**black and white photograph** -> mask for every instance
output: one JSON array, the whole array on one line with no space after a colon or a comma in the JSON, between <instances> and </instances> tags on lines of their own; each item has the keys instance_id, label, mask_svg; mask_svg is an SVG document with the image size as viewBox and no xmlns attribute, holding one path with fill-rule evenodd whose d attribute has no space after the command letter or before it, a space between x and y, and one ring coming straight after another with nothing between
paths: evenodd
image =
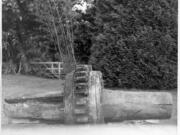
<instances>
[{"instance_id":1,"label":"black and white photograph","mask_svg":"<svg viewBox=\"0 0 180 135\"><path fill-rule=\"evenodd\" d=\"M178 7L178 0L1 0L1 21L2 25L1 36L1 117L1 132L6 135L44 134L76 135L93 134L104 135L114 134L143 135L177 135L178 117L177 119L178 105Z\"/></svg>"}]
</instances>

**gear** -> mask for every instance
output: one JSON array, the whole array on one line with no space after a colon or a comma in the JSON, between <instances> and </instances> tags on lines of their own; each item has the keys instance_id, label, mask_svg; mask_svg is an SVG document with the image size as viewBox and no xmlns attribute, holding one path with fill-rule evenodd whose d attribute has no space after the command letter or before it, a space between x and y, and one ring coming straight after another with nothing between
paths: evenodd
<instances>
[{"instance_id":1,"label":"gear","mask_svg":"<svg viewBox=\"0 0 180 135\"><path fill-rule=\"evenodd\" d=\"M77 65L76 69L74 73L74 85L75 87L73 92L74 108L73 114L74 122L77 124L88 123L90 122L89 111L89 88L89 72L90 72L92 68L90 66L86 65Z\"/></svg>"},{"instance_id":2,"label":"gear","mask_svg":"<svg viewBox=\"0 0 180 135\"><path fill-rule=\"evenodd\" d=\"M102 88L101 83L102 75L100 72L96 71L92 71L92 67L89 65L77 65L74 71L69 74L66 76L65 91L65 97L64 101L65 105L65 123L70 124L82 124L99 123L103 123L104 118L103 117L101 106L101 96Z\"/></svg>"}]
</instances>

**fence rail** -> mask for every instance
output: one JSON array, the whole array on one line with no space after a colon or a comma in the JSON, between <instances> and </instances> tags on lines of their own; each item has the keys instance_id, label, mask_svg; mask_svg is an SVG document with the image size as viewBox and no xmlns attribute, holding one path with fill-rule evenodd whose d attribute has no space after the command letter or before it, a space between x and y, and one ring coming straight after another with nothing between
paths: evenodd
<instances>
[{"instance_id":1,"label":"fence rail","mask_svg":"<svg viewBox=\"0 0 180 135\"><path fill-rule=\"evenodd\" d=\"M51 72L49 73L55 77L59 78L61 74L63 68L62 64L64 63L62 62L31 62L32 65L37 65L44 66L42 67L46 70L44 71Z\"/></svg>"}]
</instances>

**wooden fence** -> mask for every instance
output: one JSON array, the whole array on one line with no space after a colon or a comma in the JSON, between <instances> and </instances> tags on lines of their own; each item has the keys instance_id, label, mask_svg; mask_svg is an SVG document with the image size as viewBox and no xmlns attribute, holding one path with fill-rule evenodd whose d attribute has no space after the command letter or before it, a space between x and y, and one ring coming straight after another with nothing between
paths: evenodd
<instances>
[{"instance_id":1,"label":"wooden fence","mask_svg":"<svg viewBox=\"0 0 180 135\"><path fill-rule=\"evenodd\" d=\"M31 64L37 66L42 67L42 70L45 70L46 73L49 73L49 75L59 78L60 78L61 73L63 68L62 64L64 63L62 62L31 62Z\"/></svg>"}]
</instances>

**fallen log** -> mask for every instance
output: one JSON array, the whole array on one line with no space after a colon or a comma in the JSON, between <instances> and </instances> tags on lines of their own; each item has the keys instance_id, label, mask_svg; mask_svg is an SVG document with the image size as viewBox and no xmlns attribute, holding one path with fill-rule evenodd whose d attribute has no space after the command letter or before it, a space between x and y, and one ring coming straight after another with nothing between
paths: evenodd
<instances>
[{"instance_id":1,"label":"fallen log","mask_svg":"<svg viewBox=\"0 0 180 135\"><path fill-rule=\"evenodd\" d=\"M120 122L126 120L133 120L156 119L167 119L171 117L172 107L172 97L170 93L164 92L147 92L123 91L105 90L103 89L102 76L101 72L96 71L92 71L92 67L81 65L75 69L76 70L67 75L65 82L64 93L59 93L36 95L30 97L7 99L5 99L4 109L5 113L8 117L16 119L20 118L27 119L43 120L58 121L67 124L93 123L116 122Z\"/></svg>"}]
</instances>

